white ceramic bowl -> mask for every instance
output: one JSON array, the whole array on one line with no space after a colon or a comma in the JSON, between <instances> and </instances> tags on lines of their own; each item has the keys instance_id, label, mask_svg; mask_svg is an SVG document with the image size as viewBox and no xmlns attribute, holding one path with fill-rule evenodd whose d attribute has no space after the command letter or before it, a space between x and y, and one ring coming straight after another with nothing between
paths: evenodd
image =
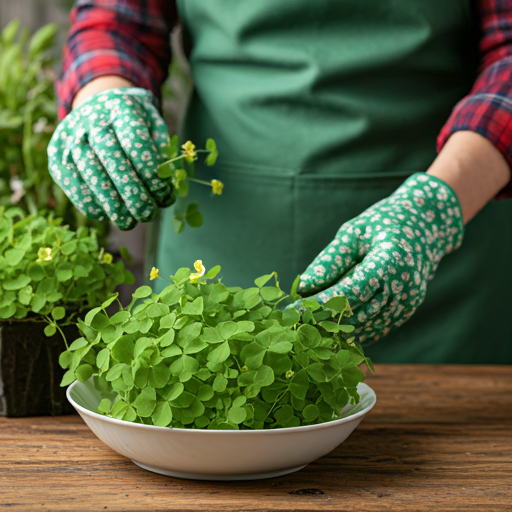
<instances>
[{"instance_id":1,"label":"white ceramic bowl","mask_svg":"<svg viewBox=\"0 0 512 512\"><path fill-rule=\"evenodd\" d=\"M184 429L150 426L113 419L96 413L97 407L103 397L109 397L95 389L93 381L83 383L76 381L67 389L67 398L97 437L115 451L130 459L140 467L158 473L175 477L202 480L246 480L275 477L296 471L333 450L347 438L376 403L376 395L370 387L362 383L357 387L362 400L356 405L348 405L343 409L339 419L316 425L266 430L247 430L235 431Z\"/></svg>"}]
</instances>

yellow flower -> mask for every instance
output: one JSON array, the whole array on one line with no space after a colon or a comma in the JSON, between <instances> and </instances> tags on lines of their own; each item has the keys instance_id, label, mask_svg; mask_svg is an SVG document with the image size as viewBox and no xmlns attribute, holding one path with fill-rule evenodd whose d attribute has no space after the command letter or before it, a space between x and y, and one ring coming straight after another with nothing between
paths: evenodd
<instances>
[{"instance_id":1,"label":"yellow flower","mask_svg":"<svg viewBox=\"0 0 512 512\"><path fill-rule=\"evenodd\" d=\"M213 190L213 194L221 195L223 190L224 184L221 182L215 179L214 178L211 182L212 188Z\"/></svg>"},{"instance_id":2,"label":"yellow flower","mask_svg":"<svg viewBox=\"0 0 512 512\"><path fill-rule=\"evenodd\" d=\"M160 278L159 273L159 269L158 269L154 267L151 269L150 276L150 280L153 280L157 278Z\"/></svg>"},{"instance_id":3,"label":"yellow flower","mask_svg":"<svg viewBox=\"0 0 512 512\"><path fill-rule=\"evenodd\" d=\"M247 371L248 369L248 367L244 365L241 369L243 371Z\"/></svg>"},{"instance_id":4,"label":"yellow flower","mask_svg":"<svg viewBox=\"0 0 512 512\"><path fill-rule=\"evenodd\" d=\"M188 162L192 162L196 159L196 155L195 146L191 141L187 141L186 143L182 145L183 150L182 153L185 157L185 158Z\"/></svg>"},{"instance_id":5,"label":"yellow flower","mask_svg":"<svg viewBox=\"0 0 512 512\"><path fill-rule=\"evenodd\" d=\"M285 375L286 379L290 379L294 374L295 372L291 370L288 370Z\"/></svg>"},{"instance_id":6,"label":"yellow flower","mask_svg":"<svg viewBox=\"0 0 512 512\"><path fill-rule=\"evenodd\" d=\"M194 264L194 268L196 269L197 273L191 273L189 277L190 281L193 283L197 282L198 279L204 275L206 269L203 265L201 260L197 260Z\"/></svg>"},{"instance_id":7,"label":"yellow flower","mask_svg":"<svg viewBox=\"0 0 512 512\"><path fill-rule=\"evenodd\" d=\"M111 264L113 260L113 256L109 253L105 253L103 257L103 263L110 264Z\"/></svg>"},{"instance_id":8,"label":"yellow flower","mask_svg":"<svg viewBox=\"0 0 512 512\"><path fill-rule=\"evenodd\" d=\"M45 261L51 261L52 259L52 249L47 247L48 248L45 248L41 247L38 251L38 259L35 261L39 263Z\"/></svg>"}]
</instances>

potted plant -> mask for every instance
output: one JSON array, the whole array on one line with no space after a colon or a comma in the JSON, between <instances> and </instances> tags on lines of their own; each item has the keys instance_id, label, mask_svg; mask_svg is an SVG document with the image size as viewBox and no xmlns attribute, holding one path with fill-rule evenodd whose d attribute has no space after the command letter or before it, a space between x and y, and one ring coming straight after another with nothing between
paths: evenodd
<instances>
[{"instance_id":1,"label":"potted plant","mask_svg":"<svg viewBox=\"0 0 512 512\"><path fill-rule=\"evenodd\" d=\"M26 216L21 209L0 207L0 318L1 328L0 351L0 415L21 416L48 414L56 415L70 410L59 384L63 374L57 360L68 340L77 336L76 326L87 310L111 296L116 286L124 282L134 284L133 276L125 269L122 260L114 263L112 256L98 246L96 230L84 227L74 231L62 224L62 219L37 215Z\"/></svg>"},{"instance_id":2,"label":"potted plant","mask_svg":"<svg viewBox=\"0 0 512 512\"><path fill-rule=\"evenodd\" d=\"M95 386L107 395L99 404L97 412L115 419L163 427L224 430L266 429L294 427L331 421L346 404L359 402L357 386L365 378L357 365L365 363L373 370L360 345L350 334L354 328L342 320L352 314L345 297L333 297L322 307L315 301L303 300L302 312L292 307L280 309L288 298L281 289L275 273L257 278L253 288L226 287L220 280L214 281L221 267L216 267L207 272L200 261L196 261L194 273L188 267L178 270L167 287L156 295L149 286L138 287L130 304L110 316L106 309L114 299L110 299L89 311L78 327L81 334L60 357L60 363L67 371L62 380L62 386L94 377ZM158 270L153 268L150 279L160 278ZM297 279L290 296L296 300Z\"/></svg>"}]
</instances>

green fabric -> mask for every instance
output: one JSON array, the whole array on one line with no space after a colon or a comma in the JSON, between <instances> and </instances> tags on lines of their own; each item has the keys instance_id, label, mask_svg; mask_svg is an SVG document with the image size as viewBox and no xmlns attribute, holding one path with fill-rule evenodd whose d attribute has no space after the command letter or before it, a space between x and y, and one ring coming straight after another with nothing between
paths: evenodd
<instances>
[{"instance_id":1,"label":"green fabric","mask_svg":"<svg viewBox=\"0 0 512 512\"><path fill-rule=\"evenodd\" d=\"M157 170L161 157L157 148L170 144L166 126L155 106L155 99L151 92L140 88L119 88L96 94L66 116L58 126L48 146L49 170L52 177L79 210L89 217L100 220L106 216L122 230L132 229L138 222L148 222L155 217L158 206L165 207L172 203L171 187L158 177Z\"/></svg>"},{"instance_id":2,"label":"green fabric","mask_svg":"<svg viewBox=\"0 0 512 512\"><path fill-rule=\"evenodd\" d=\"M308 296L322 304L334 296L346 296L354 312L352 319L356 327L355 334L360 342L377 340L408 320L425 299L428 281L432 279L442 258L460 246L464 231L461 208L456 195L444 182L427 174L417 173L409 178L397 191L342 226L331 243L320 253L301 276L298 293ZM297 306L302 306L299 299Z\"/></svg>"},{"instance_id":3,"label":"green fabric","mask_svg":"<svg viewBox=\"0 0 512 512\"><path fill-rule=\"evenodd\" d=\"M307 1L293 0L245 2L234 0L177 0L195 87L183 128L184 140L203 141L212 136L216 141L220 157L214 171L197 166L197 178L221 180L225 185L222 198L211 198L207 190L191 186L190 198L199 202L205 221L202 227L175 235L170 228L170 211L163 212L156 264L162 276L201 259L207 268L221 263L224 283L249 287L255 277L276 270L286 290L332 239L339 227L382 199L391 195L409 175L426 170L435 157L435 138L453 107L470 89L476 75L478 29L473 25L470 0L367 0ZM466 229L463 248L445 257L428 289L426 300L409 322L367 349L376 361L512 363L512 323L510 290L512 285L512 204L489 204ZM483 347L482 339L493 340Z\"/></svg>"}]
</instances>

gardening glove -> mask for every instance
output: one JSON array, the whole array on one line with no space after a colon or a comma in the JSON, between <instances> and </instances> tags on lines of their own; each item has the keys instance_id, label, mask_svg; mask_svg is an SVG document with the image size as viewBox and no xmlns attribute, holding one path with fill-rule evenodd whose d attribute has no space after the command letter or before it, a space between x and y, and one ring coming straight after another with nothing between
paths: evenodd
<instances>
[{"instance_id":1,"label":"gardening glove","mask_svg":"<svg viewBox=\"0 0 512 512\"><path fill-rule=\"evenodd\" d=\"M133 87L107 90L94 95L66 116L58 126L48 146L49 168L51 176L78 209L88 217L102 221L106 216L122 230L132 229L138 222L147 222L153 219L158 207L168 207L173 201L171 186L158 177L158 165L164 159L160 154L159 148L169 145L169 138L166 126L155 105L156 99L149 90Z\"/></svg>"},{"instance_id":2,"label":"gardening glove","mask_svg":"<svg viewBox=\"0 0 512 512\"><path fill-rule=\"evenodd\" d=\"M311 298L323 303L333 296L346 296L355 315L348 320L355 325L359 341L376 340L385 335L393 328L400 326L410 318L424 299L428 280L432 279L442 257L459 247L462 242L464 230L461 208L455 193L441 180L424 173L417 173L408 178L401 187L390 196L371 207L357 217L343 224L333 241L320 253L301 276L298 292L303 296L316 292ZM295 306L302 307L300 299Z\"/></svg>"}]
</instances>

